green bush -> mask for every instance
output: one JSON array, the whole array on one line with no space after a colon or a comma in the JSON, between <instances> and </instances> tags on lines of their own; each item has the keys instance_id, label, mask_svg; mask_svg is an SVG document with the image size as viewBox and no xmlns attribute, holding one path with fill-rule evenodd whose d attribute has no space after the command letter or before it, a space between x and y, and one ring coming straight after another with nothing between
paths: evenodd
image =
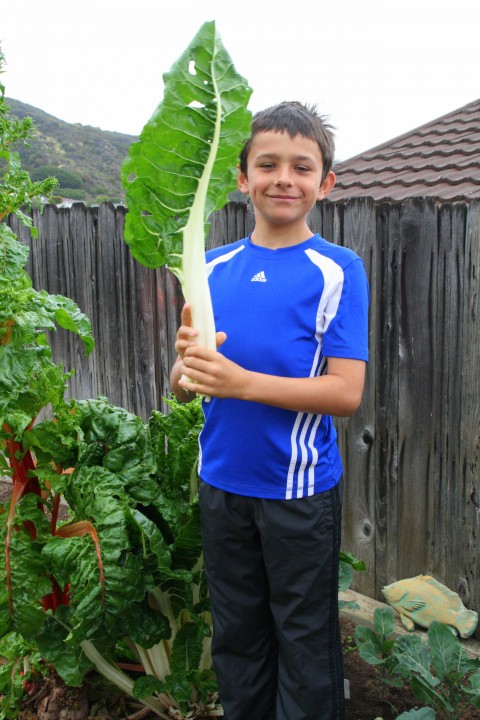
<instances>
[{"instance_id":1,"label":"green bush","mask_svg":"<svg viewBox=\"0 0 480 720\"><path fill-rule=\"evenodd\" d=\"M69 199L76 200L83 200L86 198L86 194L85 190L81 189L65 188L61 186L61 191L64 197Z\"/></svg>"},{"instance_id":2,"label":"green bush","mask_svg":"<svg viewBox=\"0 0 480 720\"><path fill-rule=\"evenodd\" d=\"M58 181L59 185L62 190L66 188L73 189L80 189L84 187L84 181L81 175L66 169L50 165L41 165L30 173L31 179L39 181L49 177L55 177Z\"/></svg>"}]
</instances>

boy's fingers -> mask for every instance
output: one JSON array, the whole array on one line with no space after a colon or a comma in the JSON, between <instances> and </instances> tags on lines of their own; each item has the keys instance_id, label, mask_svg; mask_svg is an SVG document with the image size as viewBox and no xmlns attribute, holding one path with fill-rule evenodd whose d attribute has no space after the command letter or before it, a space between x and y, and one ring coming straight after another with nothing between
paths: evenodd
<instances>
[{"instance_id":1,"label":"boy's fingers","mask_svg":"<svg viewBox=\"0 0 480 720\"><path fill-rule=\"evenodd\" d=\"M181 316L181 324L190 327L192 327L192 312L191 307L189 304L185 304L182 309Z\"/></svg>"},{"instance_id":2,"label":"boy's fingers","mask_svg":"<svg viewBox=\"0 0 480 720\"><path fill-rule=\"evenodd\" d=\"M175 349L178 354L183 357L186 350L190 347L195 345L195 339L198 333L195 329L190 326L183 325L178 329L175 345Z\"/></svg>"},{"instance_id":3,"label":"boy's fingers","mask_svg":"<svg viewBox=\"0 0 480 720\"><path fill-rule=\"evenodd\" d=\"M185 304L182 309L181 316L181 326L177 334L177 338L184 338L193 339L198 335L198 331L194 328L192 322L193 322L191 306L189 304Z\"/></svg>"},{"instance_id":4,"label":"boy's fingers","mask_svg":"<svg viewBox=\"0 0 480 720\"><path fill-rule=\"evenodd\" d=\"M181 338L188 339L196 337L198 335L198 331L193 328L190 326L186 325L182 325L179 329L178 333L178 337Z\"/></svg>"},{"instance_id":5,"label":"boy's fingers","mask_svg":"<svg viewBox=\"0 0 480 720\"><path fill-rule=\"evenodd\" d=\"M225 341L227 337L227 336L225 332L217 332L216 335L216 346L217 348L221 346Z\"/></svg>"}]
</instances>

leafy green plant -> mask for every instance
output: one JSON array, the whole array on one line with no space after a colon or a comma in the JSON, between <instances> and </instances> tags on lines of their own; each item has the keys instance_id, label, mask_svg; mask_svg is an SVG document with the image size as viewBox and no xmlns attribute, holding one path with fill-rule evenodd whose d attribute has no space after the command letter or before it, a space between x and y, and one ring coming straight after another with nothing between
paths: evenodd
<instances>
[{"instance_id":1,"label":"leafy green plant","mask_svg":"<svg viewBox=\"0 0 480 720\"><path fill-rule=\"evenodd\" d=\"M205 265L205 244L208 216L227 203L229 192L235 189L238 158L242 146L249 134L251 116L247 108L251 90L244 78L237 74L216 30L214 22L207 22L201 28L187 49L164 77L165 89L162 102L141 133L139 142L132 145L121 172L128 209L125 226L125 238L135 258L144 265L154 268L166 265L180 280L186 301L191 304L194 324L199 331L198 344L215 349L215 328Z\"/></svg>"},{"instance_id":2,"label":"leafy green plant","mask_svg":"<svg viewBox=\"0 0 480 720\"><path fill-rule=\"evenodd\" d=\"M433 711L442 713L445 718L456 720L469 705L480 709L480 659L471 659L464 650L459 640L446 625L433 621L428 629L426 641L417 635L402 635L393 639L394 621L394 612L392 608L386 607L374 611L374 628L359 625L356 629L355 636L361 657L367 662L380 668L382 680L387 683L401 686L407 683L419 700L428 706L405 717L412 718L436 717Z\"/></svg>"},{"instance_id":3,"label":"leafy green plant","mask_svg":"<svg viewBox=\"0 0 480 720\"><path fill-rule=\"evenodd\" d=\"M368 663L375 666L382 683L398 687L402 686L403 682L397 671L398 664L393 652L394 644L393 634L394 626L394 614L392 609L388 607L383 607L375 610L374 615L374 627L359 625L355 628L355 640L359 649L360 657ZM382 688L380 700L384 701L384 693Z\"/></svg>"},{"instance_id":4,"label":"leafy green plant","mask_svg":"<svg viewBox=\"0 0 480 720\"><path fill-rule=\"evenodd\" d=\"M70 474L49 478L57 492L62 492L70 509L73 527L86 527L85 538L69 537L70 522L60 528L63 538L50 538L42 550L60 587L68 585L69 603L57 607L35 638L41 652L68 684L78 685L90 664L127 693L137 697L162 718L170 708L191 712L193 706L205 713L215 687L210 658L210 617L202 564L197 495L192 495L191 480L195 472L197 439L204 419L199 402L184 406L171 399L169 416L154 412L147 425L124 409L112 406L105 398L71 403L68 417L58 418L56 423L40 423L27 434L26 443L34 449L43 478L48 477L53 447L58 457L61 440L66 461L75 469ZM147 675L135 681L117 665L118 645L124 639ZM81 440L72 444L74 436Z\"/></svg>"},{"instance_id":5,"label":"leafy green plant","mask_svg":"<svg viewBox=\"0 0 480 720\"><path fill-rule=\"evenodd\" d=\"M436 715L434 710L430 708L426 707L427 708L417 708L404 712L399 716L398 716L397 720L435 720Z\"/></svg>"},{"instance_id":6,"label":"leafy green plant","mask_svg":"<svg viewBox=\"0 0 480 720\"><path fill-rule=\"evenodd\" d=\"M202 568L198 505L194 487L197 440L204 418L198 401L185 407L171 400L171 412L166 416L154 412L147 425L134 415L111 405L104 397L87 401L72 401L52 419L40 422L23 434L22 447L35 456L35 471L43 490L40 503L48 505L47 487L56 498L60 492L67 501L71 518L52 532L36 495L28 492L15 507L15 530L10 541L9 568L0 566L0 573L8 577L12 609L11 628L33 645L69 685L79 686L91 665L124 691L137 697L162 718L170 708L191 713L196 706L205 714L215 689L210 656L210 615ZM125 639L138 662L149 674L135 681L118 667L118 644ZM59 462L74 472L59 473ZM7 536L2 522L0 536ZM161 466L162 478L156 474Z\"/></svg>"},{"instance_id":7,"label":"leafy green plant","mask_svg":"<svg viewBox=\"0 0 480 720\"><path fill-rule=\"evenodd\" d=\"M12 476L13 490L9 510L4 514L5 544L5 583L0 593L0 636L13 627L15 616L22 625L21 611L16 608L13 598L13 586L16 580L12 559L15 547L16 508L26 494L34 494L39 508L42 502L40 481L35 472L35 461L31 453L22 446L23 434L32 427L38 414L47 407L54 411L63 404L66 384L70 374L64 373L63 367L54 363L45 330L54 330L59 326L76 333L81 337L88 353L93 347L90 323L72 300L33 289L30 279L25 270L28 252L5 223L0 224L0 473ZM31 228L31 219L25 215L24 209L41 195L48 194L55 186L55 181L50 179L34 184L21 168L17 154L12 148L14 143L27 140L32 126L28 121L10 121L2 87L0 105L0 119L2 130L0 141L0 156L4 163L0 194L0 221L6 214L13 213L25 224ZM30 520L24 519L23 528L35 541L36 533Z\"/></svg>"},{"instance_id":8,"label":"leafy green plant","mask_svg":"<svg viewBox=\"0 0 480 720\"><path fill-rule=\"evenodd\" d=\"M38 198L44 196L49 197L57 184L56 178L48 177L38 182L32 182L27 172L22 169L20 158L14 147L20 143L26 143L32 132L32 122L30 118L25 118L21 120L11 118L9 114L9 107L5 101L5 87L0 82L0 166L2 189L0 196L0 241L3 247L3 266L6 267L6 258L9 230L1 221L9 214L13 213L26 225L30 228L32 235L36 236L37 230L33 228L31 219L23 212ZM3 68L5 63L4 55L0 48L0 74L4 72Z\"/></svg>"},{"instance_id":9,"label":"leafy green plant","mask_svg":"<svg viewBox=\"0 0 480 720\"><path fill-rule=\"evenodd\" d=\"M364 561L358 559L351 553L341 551L339 559L339 591L345 591L351 586L354 571L359 572L364 572L366 568ZM347 608L355 609L359 605L353 601L339 599L339 609Z\"/></svg>"},{"instance_id":10,"label":"leafy green plant","mask_svg":"<svg viewBox=\"0 0 480 720\"><path fill-rule=\"evenodd\" d=\"M198 506L195 487L197 439L204 418L199 401L183 407L171 399L168 417L154 412L147 423L104 398L66 402L65 392L70 374L53 362L47 334L58 326L79 334L88 353L94 345L89 320L70 299L34 290L25 268L28 252L5 223L0 223L0 472L13 480L10 502L0 508L0 542L4 549L0 557L0 642L5 661L1 675L1 717L15 717L25 680L24 669L40 658L43 668L53 666L65 683L79 687L86 672L94 667L127 693L138 697L161 718L213 713L215 684L210 659L210 614L202 567ZM4 170L0 187L0 207L4 215L14 213L32 227L22 208L55 187L55 180L33 183L21 169L12 143L27 139L32 124L10 120L2 91L0 110L2 129L0 152ZM125 647L146 674L137 681L120 667ZM69 518L59 521L60 496L66 499Z\"/></svg>"},{"instance_id":11,"label":"leafy green plant","mask_svg":"<svg viewBox=\"0 0 480 720\"><path fill-rule=\"evenodd\" d=\"M0 656L3 660L0 664L0 718L9 717L16 718L24 695L35 691L38 686L38 682L46 671L46 667L42 664L40 654L20 636L15 633L9 633L0 639Z\"/></svg>"},{"instance_id":12,"label":"leafy green plant","mask_svg":"<svg viewBox=\"0 0 480 720\"><path fill-rule=\"evenodd\" d=\"M472 659L467 656L459 640L446 625L432 621L427 633L427 643L417 636L401 636L395 641L394 652L401 674L407 677L409 684L417 698L453 720L459 717L469 705L480 709L480 659Z\"/></svg>"}]
</instances>

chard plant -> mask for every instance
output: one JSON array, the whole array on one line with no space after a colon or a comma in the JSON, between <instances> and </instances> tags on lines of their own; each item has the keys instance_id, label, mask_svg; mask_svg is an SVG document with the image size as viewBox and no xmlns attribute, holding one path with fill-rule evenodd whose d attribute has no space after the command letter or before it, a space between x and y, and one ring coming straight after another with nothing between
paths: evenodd
<instances>
[{"instance_id":1,"label":"chard plant","mask_svg":"<svg viewBox=\"0 0 480 720\"><path fill-rule=\"evenodd\" d=\"M214 22L207 22L201 28L187 49L164 77L165 88L163 100L141 133L139 142L133 144L121 172L128 209L125 225L125 238L134 257L141 263L152 268L166 265L180 280L185 300L192 305L193 324L199 331L198 344L215 350L215 327L205 265L205 244L210 214L227 203L229 192L235 189L239 153L250 132L251 115L247 108L251 91L245 79L238 74L216 30Z\"/></svg>"},{"instance_id":2,"label":"chard plant","mask_svg":"<svg viewBox=\"0 0 480 720\"><path fill-rule=\"evenodd\" d=\"M202 565L196 485L197 438L204 418L198 401L182 407L172 399L169 415L153 412L147 423L124 409L112 406L106 398L66 401L65 394L70 374L53 361L47 334L60 327L78 334L88 354L94 346L89 320L71 299L35 290L25 269L29 253L5 222L0 222L0 474L12 478L12 495L0 509L0 647L0 718L16 718L22 694L52 666L67 685L80 686L92 667L162 718L218 714L215 704L215 685L210 656L210 615ZM37 234L24 208L53 190L55 179L33 184L21 166L13 143L27 140L32 129L31 121L11 120L1 86L0 103L0 221L14 213ZM61 496L67 503L68 519L59 520ZM125 667L143 671L137 682Z\"/></svg>"},{"instance_id":3,"label":"chard plant","mask_svg":"<svg viewBox=\"0 0 480 720\"><path fill-rule=\"evenodd\" d=\"M32 183L27 173L22 170L18 154L13 150L15 143L27 140L31 132L31 120L10 120L4 97L4 86L0 85L0 157L1 167L0 204L0 474L11 476L13 491L8 511L2 512L5 537L5 581L0 590L0 637L15 624L28 625L30 619L23 615L21 603L17 606L14 597L14 585L23 579L16 576L13 560L17 545L16 520L17 507L24 496L29 494L35 498L37 511L43 506L42 484L35 470L35 459L22 443L24 435L34 424L38 414L48 406L53 412L64 403L64 395L69 374L64 373L62 366L54 363L46 334L46 330L55 330L57 326L73 331L81 337L88 353L93 347L90 323L72 300L33 289L30 278L25 270L28 254L27 248L18 242L13 232L2 220L9 214L14 214L36 234L23 210L40 196L49 195L57 183L52 177L39 183ZM25 518L22 523L23 531L35 542L36 530L31 520ZM41 585L46 597L56 590L45 577ZM52 509L51 528L55 531L58 502ZM4 61L4 55L0 53L0 67Z\"/></svg>"}]
</instances>

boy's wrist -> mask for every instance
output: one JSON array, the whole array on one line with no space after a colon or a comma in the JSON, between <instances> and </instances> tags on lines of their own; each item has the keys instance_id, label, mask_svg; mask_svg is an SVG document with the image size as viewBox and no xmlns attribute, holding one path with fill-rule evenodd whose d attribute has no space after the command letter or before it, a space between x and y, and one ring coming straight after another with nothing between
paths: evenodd
<instances>
[{"instance_id":1,"label":"boy's wrist","mask_svg":"<svg viewBox=\"0 0 480 720\"><path fill-rule=\"evenodd\" d=\"M243 378L241 382L239 399L251 402L258 402L258 382L261 377L261 374L250 370L244 370Z\"/></svg>"}]
</instances>

